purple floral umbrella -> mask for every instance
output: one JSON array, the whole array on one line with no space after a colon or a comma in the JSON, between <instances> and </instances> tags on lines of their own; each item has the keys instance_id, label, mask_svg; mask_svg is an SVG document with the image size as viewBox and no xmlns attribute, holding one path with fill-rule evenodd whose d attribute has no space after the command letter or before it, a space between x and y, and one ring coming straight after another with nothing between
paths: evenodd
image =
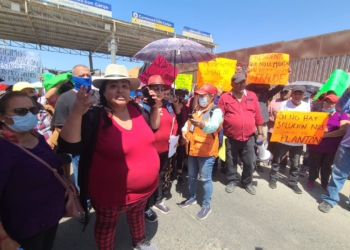
<instances>
[{"instance_id":1,"label":"purple floral umbrella","mask_svg":"<svg viewBox=\"0 0 350 250\"><path fill-rule=\"evenodd\" d=\"M158 55L162 56L167 61L174 64L174 76L175 74L176 63L183 64L195 63L199 62L210 61L216 58L214 54L209 49L198 43L187 39L173 38L167 38L154 41L147 45L145 47L135 54L134 58L146 62L153 62Z\"/></svg>"},{"instance_id":2,"label":"purple floral umbrella","mask_svg":"<svg viewBox=\"0 0 350 250\"><path fill-rule=\"evenodd\" d=\"M160 55L169 62L174 64L178 63L181 64L194 63L206 61L210 61L215 59L215 55L211 53L210 49L209 49L198 43L190 40L177 38L168 38L166 39L161 39L153 42L145 46L145 47L135 54L134 59L141 60L147 62L153 62L158 55Z\"/></svg>"}]
</instances>

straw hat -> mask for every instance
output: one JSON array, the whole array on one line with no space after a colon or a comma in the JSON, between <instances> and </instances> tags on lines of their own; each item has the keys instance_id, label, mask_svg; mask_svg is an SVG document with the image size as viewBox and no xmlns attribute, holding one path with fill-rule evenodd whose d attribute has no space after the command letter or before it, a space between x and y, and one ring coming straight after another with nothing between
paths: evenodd
<instances>
[{"instance_id":1,"label":"straw hat","mask_svg":"<svg viewBox=\"0 0 350 250\"><path fill-rule=\"evenodd\" d=\"M130 89L132 90L136 90L139 88L140 84L140 80L137 78L129 77L128 71L126 67L124 65L110 64L106 67L106 68L104 77L102 78L95 79L92 81L92 85L98 89L102 86L103 82L110 80L122 80L124 79L129 81L130 83Z\"/></svg>"},{"instance_id":2,"label":"straw hat","mask_svg":"<svg viewBox=\"0 0 350 250\"><path fill-rule=\"evenodd\" d=\"M17 83L13 85L13 87L12 91L20 91L27 88L31 89L35 89L35 87L31 84L27 82L17 82Z\"/></svg>"}]
</instances>

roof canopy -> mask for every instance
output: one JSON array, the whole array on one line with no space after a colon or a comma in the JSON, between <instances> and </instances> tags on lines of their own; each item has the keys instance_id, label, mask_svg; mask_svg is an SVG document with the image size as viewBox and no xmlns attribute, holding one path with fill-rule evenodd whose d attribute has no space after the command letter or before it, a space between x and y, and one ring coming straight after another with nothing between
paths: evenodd
<instances>
[{"instance_id":1,"label":"roof canopy","mask_svg":"<svg viewBox=\"0 0 350 250\"><path fill-rule=\"evenodd\" d=\"M158 30L119 20L87 13L51 4L38 1L16 0L0 0L0 37L7 46L18 47L71 54L82 55L91 55L97 57L109 57L110 52L108 48L108 43L112 37L115 37L117 44L117 59L122 59L133 60L132 57L147 44L155 40L170 37L174 37L174 33ZM209 42L193 39L176 34L176 37L194 40L211 49L217 45Z\"/></svg>"}]
</instances>

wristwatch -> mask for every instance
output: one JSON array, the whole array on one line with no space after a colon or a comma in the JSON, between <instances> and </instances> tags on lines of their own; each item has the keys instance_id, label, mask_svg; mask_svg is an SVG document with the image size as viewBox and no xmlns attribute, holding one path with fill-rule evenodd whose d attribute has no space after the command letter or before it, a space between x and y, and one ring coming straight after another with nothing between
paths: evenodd
<instances>
[{"instance_id":1,"label":"wristwatch","mask_svg":"<svg viewBox=\"0 0 350 250\"><path fill-rule=\"evenodd\" d=\"M258 133L258 135L265 135L262 133Z\"/></svg>"}]
</instances>

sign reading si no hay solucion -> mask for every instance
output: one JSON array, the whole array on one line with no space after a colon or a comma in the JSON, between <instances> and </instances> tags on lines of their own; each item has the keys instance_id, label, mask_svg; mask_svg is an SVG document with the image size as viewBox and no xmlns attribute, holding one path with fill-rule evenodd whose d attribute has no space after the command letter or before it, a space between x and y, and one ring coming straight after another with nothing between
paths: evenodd
<instances>
[{"instance_id":1,"label":"sign reading si no hay solucion","mask_svg":"<svg viewBox=\"0 0 350 250\"><path fill-rule=\"evenodd\" d=\"M157 18L142 14L138 12L133 11L132 14L132 23L133 23L145 26L152 28L161 30L169 32L174 33L174 23Z\"/></svg>"},{"instance_id":2,"label":"sign reading si no hay solucion","mask_svg":"<svg viewBox=\"0 0 350 250\"><path fill-rule=\"evenodd\" d=\"M11 49L0 48L0 78L3 78L5 83L9 84L13 84L18 82L23 81L31 83L39 81L39 75L41 72L41 58L39 53L32 52L19 50Z\"/></svg>"},{"instance_id":3,"label":"sign reading si no hay solucion","mask_svg":"<svg viewBox=\"0 0 350 250\"><path fill-rule=\"evenodd\" d=\"M280 142L298 143L305 144L313 144L318 145L322 139L326 129L328 120L328 113L324 112L309 112L287 111L278 111L275 122L274 129L272 134L271 141Z\"/></svg>"},{"instance_id":4,"label":"sign reading si no hay solucion","mask_svg":"<svg viewBox=\"0 0 350 250\"><path fill-rule=\"evenodd\" d=\"M112 6L109 4L94 0L42 0L40 1L45 2L63 6L85 12L108 17L112 17Z\"/></svg>"}]
</instances>

